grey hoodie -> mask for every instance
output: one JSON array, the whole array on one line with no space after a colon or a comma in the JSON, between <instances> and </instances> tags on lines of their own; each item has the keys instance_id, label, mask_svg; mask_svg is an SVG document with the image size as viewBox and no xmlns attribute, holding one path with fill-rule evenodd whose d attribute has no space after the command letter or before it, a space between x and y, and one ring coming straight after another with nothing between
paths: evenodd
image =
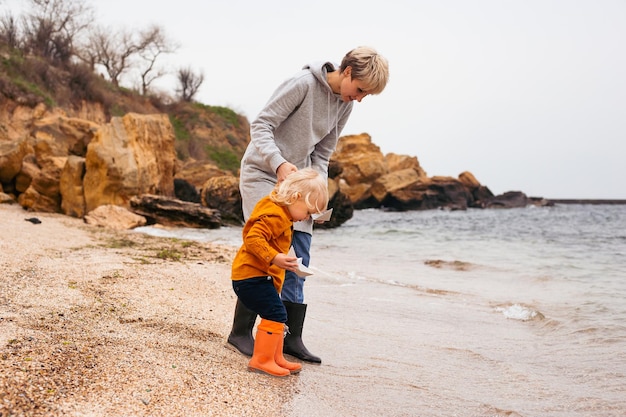
<instances>
[{"instance_id":1,"label":"grey hoodie","mask_svg":"<svg viewBox=\"0 0 626 417\"><path fill-rule=\"evenodd\" d=\"M326 79L326 73L339 69L336 65L329 62L318 62L304 66L302 70L279 85L257 117L251 124L251 140L241 161L240 180L240 190L242 197L244 218L247 219L258 201L270 193L276 182L276 171L283 162L290 162L300 169L311 166L327 177L329 160L336 147L337 141L348 120L353 107L353 102L344 102L339 94L334 94ZM312 220L294 223L294 229L312 234Z\"/></svg>"}]
</instances>

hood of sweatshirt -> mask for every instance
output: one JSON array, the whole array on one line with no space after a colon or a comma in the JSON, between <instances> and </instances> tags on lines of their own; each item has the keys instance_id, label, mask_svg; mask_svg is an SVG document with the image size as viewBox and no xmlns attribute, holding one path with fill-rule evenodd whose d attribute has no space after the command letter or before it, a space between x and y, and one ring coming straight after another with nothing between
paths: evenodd
<instances>
[{"instance_id":1,"label":"hood of sweatshirt","mask_svg":"<svg viewBox=\"0 0 626 417\"><path fill-rule=\"evenodd\" d=\"M331 87L328 83L327 78L327 74L334 71L338 70L339 66L331 62L327 61L318 61L306 65L301 69L305 70L309 70L320 83L325 86L329 93L340 98L340 95L333 92Z\"/></svg>"}]
</instances>

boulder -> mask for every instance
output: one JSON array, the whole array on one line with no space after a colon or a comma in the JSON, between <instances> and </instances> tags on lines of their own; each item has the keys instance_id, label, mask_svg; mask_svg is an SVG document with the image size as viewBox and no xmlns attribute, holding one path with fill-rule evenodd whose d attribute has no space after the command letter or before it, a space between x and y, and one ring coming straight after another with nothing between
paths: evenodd
<instances>
[{"instance_id":1,"label":"boulder","mask_svg":"<svg viewBox=\"0 0 626 417\"><path fill-rule=\"evenodd\" d=\"M16 203L15 199L10 195L0 191L0 204L12 204Z\"/></svg>"},{"instance_id":2,"label":"boulder","mask_svg":"<svg viewBox=\"0 0 626 417\"><path fill-rule=\"evenodd\" d=\"M330 220L322 223L314 223L314 228L325 229L337 228L353 217L354 207L351 201L347 195L341 192L336 180L329 178L328 182L329 194L329 202L328 207L334 209Z\"/></svg>"},{"instance_id":3,"label":"boulder","mask_svg":"<svg viewBox=\"0 0 626 417\"><path fill-rule=\"evenodd\" d=\"M30 186L33 180L38 174L41 170L37 164L36 155L33 153L27 155L23 158L21 168L19 173L15 176L14 183L14 188L16 192L21 193L25 192Z\"/></svg>"},{"instance_id":4,"label":"boulder","mask_svg":"<svg viewBox=\"0 0 626 417\"><path fill-rule=\"evenodd\" d=\"M24 192L29 198L24 197L21 203L23 207L34 211L53 212L61 212L60 176L68 157L67 149L63 144L48 138L40 138L34 140L34 165L30 169L34 171L28 187Z\"/></svg>"},{"instance_id":5,"label":"boulder","mask_svg":"<svg viewBox=\"0 0 626 417\"><path fill-rule=\"evenodd\" d=\"M183 179L197 188L201 188L208 179L213 177L227 175L229 173L219 168L214 164L207 161L198 161L191 159L190 160L180 163L176 170L176 179Z\"/></svg>"},{"instance_id":6,"label":"boulder","mask_svg":"<svg viewBox=\"0 0 626 417\"><path fill-rule=\"evenodd\" d=\"M224 224L243 225L242 199L239 190L239 179L231 175L223 175L208 179L203 185L201 196L201 204L209 208L218 210L221 214L222 220Z\"/></svg>"},{"instance_id":7,"label":"boulder","mask_svg":"<svg viewBox=\"0 0 626 417\"><path fill-rule=\"evenodd\" d=\"M46 152L50 150L46 143L41 143L35 146L36 149L34 157L30 155L25 158L22 170L16 179L16 189L21 191L25 186L26 188L18 197L19 204L24 208L31 211L48 212L61 212L61 198L59 185L60 173L67 157L60 157L52 156Z\"/></svg>"},{"instance_id":8,"label":"boulder","mask_svg":"<svg viewBox=\"0 0 626 417\"><path fill-rule=\"evenodd\" d=\"M383 155L379 147L372 143L371 136L364 133L359 135L353 135L341 137L329 163L329 177L338 181L339 188L350 200L354 207L359 209L376 207L380 204L372 195L370 190L372 182L388 172Z\"/></svg>"},{"instance_id":9,"label":"boulder","mask_svg":"<svg viewBox=\"0 0 626 417\"><path fill-rule=\"evenodd\" d=\"M359 135L344 136L339 140L335 151L332 156L332 160L341 165L341 171L340 178L344 180L348 186L366 183L369 184L381 176L388 172L383 155L379 147L372 143L370 135L364 133Z\"/></svg>"},{"instance_id":10,"label":"boulder","mask_svg":"<svg viewBox=\"0 0 626 417\"><path fill-rule=\"evenodd\" d=\"M3 126L0 130L0 142L6 141L11 142L19 142L28 136L34 121L43 118L50 114L64 114L63 110L49 110L45 104L39 103L33 107L26 105L22 105L10 100L0 100L0 126Z\"/></svg>"},{"instance_id":11,"label":"boulder","mask_svg":"<svg viewBox=\"0 0 626 417\"><path fill-rule=\"evenodd\" d=\"M518 191L510 191L504 193L500 195L495 196L482 202L482 208L519 208L526 207L534 203L530 200L525 193Z\"/></svg>"},{"instance_id":12,"label":"boulder","mask_svg":"<svg viewBox=\"0 0 626 417\"><path fill-rule=\"evenodd\" d=\"M201 196L198 190L199 189L186 180L181 178L174 178L174 189L175 197L180 200L185 201L196 203L201 203Z\"/></svg>"},{"instance_id":13,"label":"boulder","mask_svg":"<svg viewBox=\"0 0 626 417\"><path fill-rule=\"evenodd\" d=\"M102 126L96 133L87 150L86 159L86 171L83 182L85 193L86 210L90 211L101 205L110 204L128 207L131 198L138 195L149 194L168 196L174 196L175 153L174 144L175 139L172 126L166 114L141 115L130 113L122 117L114 117L109 124Z\"/></svg>"},{"instance_id":14,"label":"boulder","mask_svg":"<svg viewBox=\"0 0 626 417\"><path fill-rule=\"evenodd\" d=\"M56 148L55 155L60 156L76 155L84 157L88 146L100 126L97 124L84 119L74 118L57 115L54 115L35 120L33 125L32 134L38 142L44 142Z\"/></svg>"},{"instance_id":15,"label":"boulder","mask_svg":"<svg viewBox=\"0 0 626 417\"><path fill-rule=\"evenodd\" d=\"M409 168L414 170L419 178L426 178L427 176L426 172L422 168L416 156L401 155L393 153L389 153L384 156L384 160L388 171L392 172L404 170Z\"/></svg>"},{"instance_id":16,"label":"boulder","mask_svg":"<svg viewBox=\"0 0 626 417\"><path fill-rule=\"evenodd\" d=\"M113 205L101 205L84 216L85 223L96 226L108 228L116 230L127 230L146 225L147 221L145 217L136 214L131 212L125 208Z\"/></svg>"},{"instance_id":17,"label":"boulder","mask_svg":"<svg viewBox=\"0 0 626 417\"><path fill-rule=\"evenodd\" d=\"M340 191L347 196L356 209L379 208L381 203L373 197L371 191L371 184L366 183L349 186L346 181L337 177Z\"/></svg>"},{"instance_id":18,"label":"boulder","mask_svg":"<svg viewBox=\"0 0 626 417\"><path fill-rule=\"evenodd\" d=\"M384 201L389 194L395 191L406 187L420 180L419 174L412 167L404 169L386 174L376 179L371 187L371 194L378 202L380 204Z\"/></svg>"},{"instance_id":19,"label":"boulder","mask_svg":"<svg viewBox=\"0 0 626 417\"><path fill-rule=\"evenodd\" d=\"M388 193L380 204L385 208L402 211L413 210L426 210L439 208L443 208L453 210L463 210L467 208L467 203L471 196L466 187L459 181L450 177L435 177L428 179L419 180L401 188L396 189Z\"/></svg>"},{"instance_id":20,"label":"boulder","mask_svg":"<svg viewBox=\"0 0 626 417\"><path fill-rule=\"evenodd\" d=\"M471 172L465 171L459 175L458 179L469 191L472 197L471 201L468 201L468 206L476 208L482 208L482 202L491 198L494 197L493 193L486 187L482 185L475 177Z\"/></svg>"},{"instance_id":21,"label":"boulder","mask_svg":"<svg viewBox=\"0 0 626 417\"><path fill-rule=\"evenodd\" d=\"M85 120L65 117L61 112L50 115L44 112L32 120L32 126L29 132L30 136L11 145L4 144L0 150L0 176L4 182L10 182L15 192L19 195L18 200L23 207L32 211L61 212L61 197L59 189L60 175L69 155L84 155L87 146L98 126ZM12 121L12 125L23 124L17 115Z\"/></svg>"},{"instance_id":22,"label":"boulder","mask_svg":"<svg viewBox=\"0 0 626 417\"><path fill-rule=\"evenodd\" d=\"M32 146L27 139L21 139L15 142L0 142L0 183L5 184L11 183L21 170L22 161L26 155L33 153Z\"/></svg>"}]
</instances>

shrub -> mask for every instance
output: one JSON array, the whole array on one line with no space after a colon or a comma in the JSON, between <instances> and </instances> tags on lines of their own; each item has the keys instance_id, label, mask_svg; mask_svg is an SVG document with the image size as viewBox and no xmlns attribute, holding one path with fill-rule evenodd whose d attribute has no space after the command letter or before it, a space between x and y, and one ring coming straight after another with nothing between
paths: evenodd
<instances>
[{"instance_id":1,"label":"shrub","mask_svg":"<svg viewBox=\"0 0 626 417\"><path fill-rule=\"evenodd\" d=\"M215 162L217 166L221 169L228 170L234 173L239 169L240 163L238 156L234 153L232 149L226 148L220 148L209 146L206 147L207 156Z\"/></svg>"}]
</instances>

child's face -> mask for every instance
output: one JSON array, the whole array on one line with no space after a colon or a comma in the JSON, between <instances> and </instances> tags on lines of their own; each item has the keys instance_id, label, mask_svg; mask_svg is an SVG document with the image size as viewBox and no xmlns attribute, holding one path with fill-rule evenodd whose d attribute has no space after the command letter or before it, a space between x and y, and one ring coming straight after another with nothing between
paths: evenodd
<instances>
[{"instance_id":1,"label":"child's face","mask_svg":"<svg viewBox=\"0 0 626 417\"><path fill-rule=\"evenodd\" d=\"M309 218L311 214L319 212L315 209L309 209L307 205L302 197L300 197L292 204L287 207L292 217L294 222L299 221L305 220Z\"/></svg>"}]
</instances>

